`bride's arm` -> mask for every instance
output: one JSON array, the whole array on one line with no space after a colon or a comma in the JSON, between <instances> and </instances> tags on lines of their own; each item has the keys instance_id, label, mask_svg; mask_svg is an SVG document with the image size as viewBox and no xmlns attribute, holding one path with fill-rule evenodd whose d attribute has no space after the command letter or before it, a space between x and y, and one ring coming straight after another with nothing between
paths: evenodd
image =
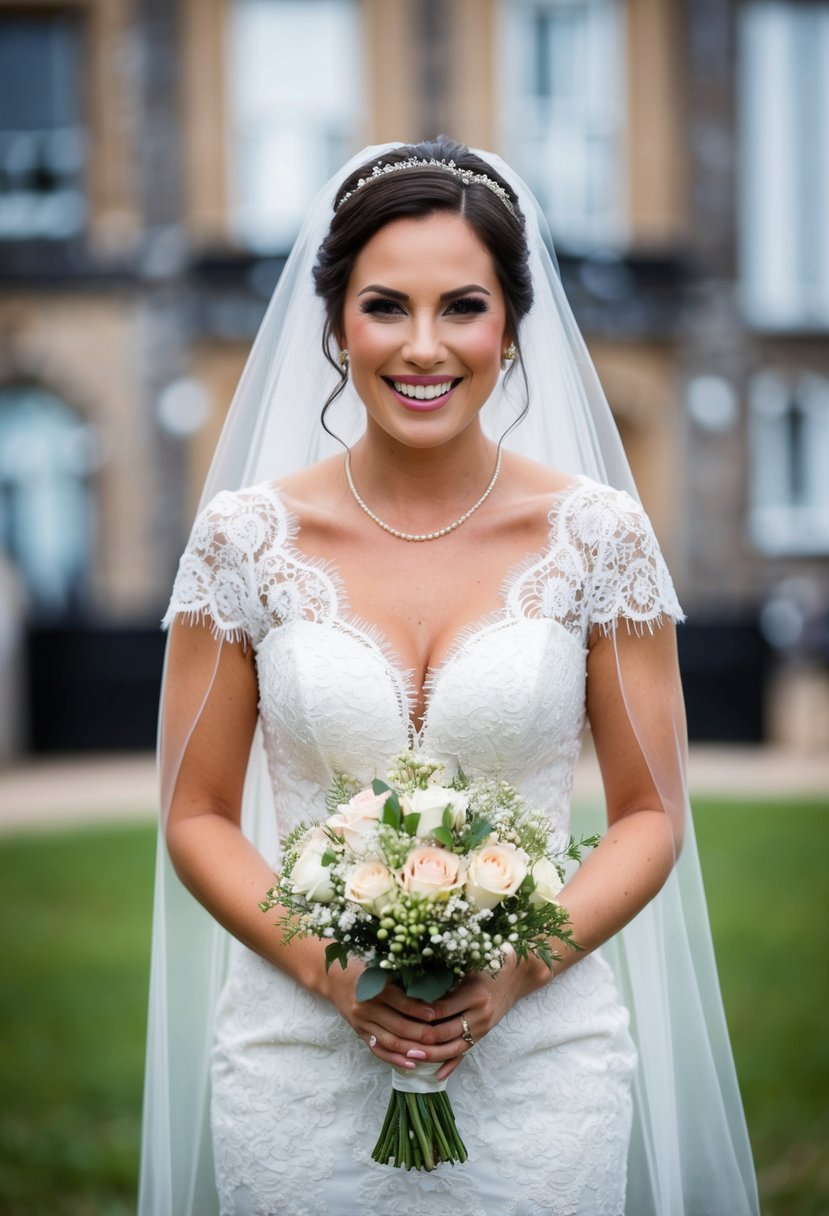
<instances>
[{"instance_id":1,"label":"bride's arm","mask_svg":"<svg viewBox=\"0 0 829 1216\"><path fill-rule=\"evenodd\" d=\"M570 916L576 941L588 952L602 944L632 919L661 888L673 865L681 840L681 825L684 812L684 723L674 627L670 622L640 636L621 622L615 635L594 634L588 660L587 711L603 781L608 825L602 840L573 875L560 897ZM584 955L569 950L553 970L557 975Z\"/></svg>"},{"instance_id":2,"label":"bride's arm","mask_svg":"<svg viewBox=\"0 0 829 1216\"><path fill-rule=\"evenodd\" d=\"M459 1015L463 1013L475 1039L486 1034L518 999L543 986L602 944L631 920L660 889L671 870L680 843L684 787L684 723L673 625L669 622L641 636L621 624L614 637L594 630L588 659L587 710L605 788L608 827L599 845L591 851L558 897L568 911L574 939L584 952L559 948L562 957L550 971L544 963L534 959L508 965L495 981L483 975L471 976L435 1007L438 1017L455 1030L454 1042L429 1051L429 1059L444 1058L445 1051L453 1045L458 1053L440 1073L448 1077L467 1047L461 1038ZM424 1033L426 1044L442 1027L435 1026Z\"/></svg>"},{"instance_id":3,"label":"bride's arm","mask_svg":"<svg viewBox=\"0 0 829 1216\"><path fill-rule=\"evenodd\" d=\"M273 870L240 830L242 794L251 742L257 718L258 689L251 645L225 642L219 647L207 624L185 624L178 620L172 626L168 653L162 721L162 780L167 807L165 833L169 854L180 880L224 927L249 947L310 990L330 1000L365 1042L374 1034L379 1040L375 1054L393 1063L413 1068L405 1052L419 1049L419 1037L428 1024L422 1020L425 1008L392 987L371 1002L357 1002L353 990L362 967L355 964L344 971L337 965L325 974L324 943L315 938L297 938L285 945L271 915L263 915L257 905L274 882Z\"/></svg>"}]
</instances>

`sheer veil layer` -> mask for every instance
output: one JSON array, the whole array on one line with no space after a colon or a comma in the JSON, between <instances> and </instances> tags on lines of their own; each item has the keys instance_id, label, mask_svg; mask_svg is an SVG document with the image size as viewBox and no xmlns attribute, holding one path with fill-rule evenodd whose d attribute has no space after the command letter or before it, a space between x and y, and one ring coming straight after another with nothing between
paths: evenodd
<instances>
[{"instance_id":1,"label":"sheer veil layer","mask_svg":"<svg viewBox=\"0 0 829 1216\"><path fill-rule=\"evenodd\" d=\"M687 794L684 713L675 670L665 672L666 692L674 713L655 720L647 699L626 676L623 646L617 649L617 670L632 729L673 827L677 864L660 894L603 949L628 1010L639 1054L627 1200L628 1216L750 1216L758 1211L752 1160L721 1002ZM158 844L139 1216L206 1216L217 1211L210 1147L208 1065L216 1003L225 975L230 943L225 933L180 884L167 857L161 830ZM281 477L342 448L320 425L319 410L338 380L322 351L323 305L314 290L312 269L332 216L337 187L353 170L400 145L385 145L364 149L323 187L312 205L275 290L235 394L203 491L202 506L218 492ZM523 368L502 379L483 411L486 431L508 448L562 470L636 493L615 423L562 288L543 215L525 184L498 156L479 153L510 185L524 210L535 299L519 330ZM250 757L243 805L243 830L267 858L277 856L276 823L259 730ZM217 637L215 662L186 729L164 730L163 700L159 746L162 805L168 805L188 738L209 692L223 642ZM349 384L328 412L327 425L348 443L362 432L362 406ZM527 393L530 408L517 426L509 429L524 409Z\"/></svg>"}]
</instances>

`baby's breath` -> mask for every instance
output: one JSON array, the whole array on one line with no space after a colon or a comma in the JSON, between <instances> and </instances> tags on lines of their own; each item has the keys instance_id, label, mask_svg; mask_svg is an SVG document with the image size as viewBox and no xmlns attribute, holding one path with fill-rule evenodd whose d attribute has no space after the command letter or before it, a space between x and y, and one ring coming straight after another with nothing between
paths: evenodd
<instances>
[{"instance_id":1,"label":"baby's breath","mask_svg":"<svg viewBox=\"0 0 829 1216\"><path fill-rule=\"evenodd\" d=\"M299 824L283 841L281 874L260 905L264 912L279 907L284 940L309 934L328 940L331 957L344 964L353 956L379 975L387 975L417 996L429 990L432 1001L470 972L481 971L496 975L511 950L520 960L535 955L552 967L558 947L578 948L571 935L566 909L558 903L533 899L532 864L545 857L564 877L563 860L579 860L582 848L596 843L596 837L570 842L565 850L554 849L555 828L546 814L530 808L518 790L507 782L469 776L460 768L447 780L443 763L408 750L396 756L387 774L390 791L397 795L397 808L345 839L339 834L320 839L319 824ZM477 907L463 887L429 896L404 889L402 873L413 850L426 845L456 854L462 879L474 855L491 843L511 845L524 857L528 873L518 888L490 909ZM451 822L451 816L429 837L418 836L416 823L400 809L404 795L441 785L466 794L469 803L461 824ZM376 867L391 885L379 899L361 903L346 897L350 876L362 866ZM361 791L356 781L342 773L333 779L325 801L330 815ZM315 900L301 893L293 873L302 857L303 863L296 874L307 873L309 865L322 880L316 888L326 891ZM303 888L315 892L313 882ZM432 981L433 988L417 987Z\"/></svg>"}]
</instances>

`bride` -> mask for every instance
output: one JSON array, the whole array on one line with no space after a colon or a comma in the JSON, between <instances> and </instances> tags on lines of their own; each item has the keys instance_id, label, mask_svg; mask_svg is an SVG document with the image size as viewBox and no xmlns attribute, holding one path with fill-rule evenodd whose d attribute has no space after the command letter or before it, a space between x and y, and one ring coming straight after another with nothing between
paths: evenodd
<instances>
[{"instance_id":1,"label":"bride","mask_svg":"<svg viewBox=\"0 0 829 1216\"><path fill-rule=\"evenodd\" d=\"M236 395L173 591L161 726L164 831L159 860L140 1208L141 1216L318 1216L603 1214L733 1216L757 1212L751 1161L716 988L685 794L683 724L673 625L682 615L650 524L638 504L609 412L563 296L530 192L500 161L445 140L371 150L321 192L280 281ZM512 781L566 841L574 770L586 721L593 735L605 788L606 834L560 895L580 946L554 965L515 961L495 978L476 974L429 1006L390 986L369 1002L354 998L359 965L326 970L318 939L286 943L257 905L272 884L279 834L323 812L325 791L336 771L368 784L407 745L448 766ZM409 1071L422 1061L441 1063L470 1161L420 1175L373 1164L369 1155L388 1100L390 1064Z\"/></svg>"}]
</instances>

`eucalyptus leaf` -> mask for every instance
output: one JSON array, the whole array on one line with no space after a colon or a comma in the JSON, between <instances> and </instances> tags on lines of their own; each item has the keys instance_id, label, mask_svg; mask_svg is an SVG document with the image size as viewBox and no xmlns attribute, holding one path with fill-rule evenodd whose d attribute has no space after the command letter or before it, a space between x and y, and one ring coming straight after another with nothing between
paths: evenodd
<instances>
[{"instance_id":1,"label":"eucalyptus leaf","mask_svg":"<svg viewBox=\"0 0 829 1216\"><path fill-rule=\"evenodd\" d=\"M388 977L387 971L375 965L368 968L360 975L356 987L356 996L359 1001L369 1000L378 995L385 987Z\"/></svg>"},{"instance_id":2,"label":"eucalyptus leaf","mask_svg":"<svg viewBox=\"0 0 829 1216\"><path fill-rule=\"evenodd\" d=\"M445 827L441 826L433 830L432 834L434 839L449 849L453 848L454 844L454 839L450 830Z\"/></svg>"},{"instance_id":3,"label":"eucalyptus leaf","mask_svg":"<svg viewBox=\"0 0 829 1216\"><path fill-rule=\"evenodd\" d=\"M467 837L467 848L474 848L484 840L492 831L492 824L487 818L481 818L472 827Z\"/></svg>"},{"instance_id":4,"label":"eucalyptus leaf","mask_svg":"<svg viewBox=\"0 0 829 1216\"><path fill-rule=\"evenodd\" d=\"M407 995L412 998L430 1002L437 1000L444 996L452 987L455 979L453 972L448 967L439 967L419 976L406 986L405 990Z\"/></svg>"},{"instance_id":5,"label":"eucalyptus leaf","mask_svg":"<svg viewBox=\"0 0 829 1216\"><path fill-rule=\"evenodd\" d=\"M402 825L407 834L412 837L416 835L418 826L421 816L419 812L411 812L403 817Z\"/></svg>"}]
</instances>

